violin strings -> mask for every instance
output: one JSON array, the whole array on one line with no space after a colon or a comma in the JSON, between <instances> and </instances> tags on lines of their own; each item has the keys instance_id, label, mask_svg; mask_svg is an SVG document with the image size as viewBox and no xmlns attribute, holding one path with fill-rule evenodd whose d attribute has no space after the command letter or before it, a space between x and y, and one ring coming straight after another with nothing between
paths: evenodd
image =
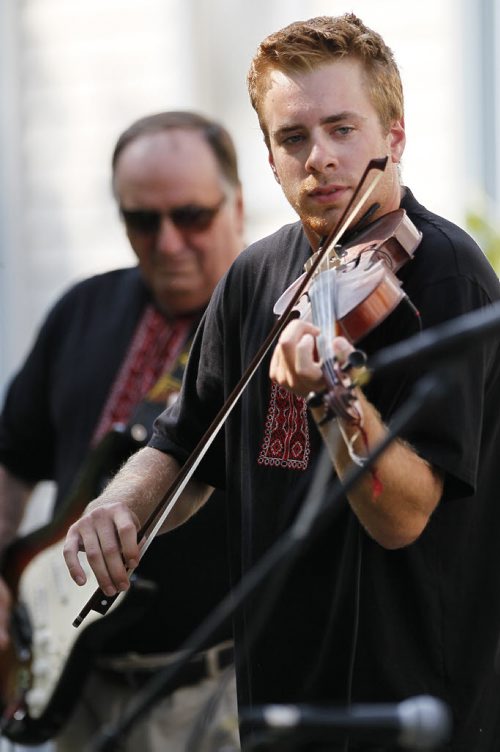
<instances>
[{"instance_id":1,"label":"violin strings","mask_svg":"<svg viewBox=\"0 0 500 752\"><path fill-rule=\"evenodd\" d=\"M327 269L318 274L311 285L310 294L313 323L320 329L320 334L316 340L322 368L328 375L330 381L335 380L335 374L333 368L333 339L335 335L336 316L335 295L336 291L335 276L335 269Z\"/></svg>"}]
</instances>

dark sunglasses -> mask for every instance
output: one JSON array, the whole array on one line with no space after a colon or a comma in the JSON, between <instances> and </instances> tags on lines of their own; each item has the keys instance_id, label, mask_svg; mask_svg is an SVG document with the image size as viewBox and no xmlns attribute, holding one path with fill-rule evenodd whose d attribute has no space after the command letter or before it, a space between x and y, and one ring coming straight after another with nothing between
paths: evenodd
<instances>
[{"instance_id":1,"label":"dark sunglasses","mask_svg":"<svg viewBox=\"0 0 500 752\"><path fill-rule=\"evenodd\" d=\"M120 213L128 229L137 233L152 235L159 231L162 217L168 216L177 229L201 232L208 229L225 202L227 197L223 197L215 207L207 207L194 204L176 207L168 211L162 212L154 210L130 210L120 206Z\"/></svg>"}]
</instances>

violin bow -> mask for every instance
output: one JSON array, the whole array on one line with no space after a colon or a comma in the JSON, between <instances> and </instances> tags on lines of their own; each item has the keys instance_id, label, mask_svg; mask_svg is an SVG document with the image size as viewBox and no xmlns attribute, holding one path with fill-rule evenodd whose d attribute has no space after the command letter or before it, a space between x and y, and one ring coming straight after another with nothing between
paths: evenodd
<instances>
[{"instance_id":1,"label":"violin bow","mask_svg":"<svg viewBox=\"0 0 500 752\"><path fill-rule=\"evenodd\" d=\"M158 532L198 467L274 342L292 318L296 315L293 310L310 280L315 273L328 251L336 246L354 218L364 205L380 179L387 165L388 157L370 160L348 204L337 223L317 252L302 281L283 313L278 319L238 382L186 461L160 501L137 533L138 540L145 539L141 549L141 559ZM99 586L85 604L73 622L73 626L78 627L92 610L104 615L119 595L107 596ZM378 171L368 188L358 201L358 196L369 174L373 170Z\"/></svg>"}]
</instances>

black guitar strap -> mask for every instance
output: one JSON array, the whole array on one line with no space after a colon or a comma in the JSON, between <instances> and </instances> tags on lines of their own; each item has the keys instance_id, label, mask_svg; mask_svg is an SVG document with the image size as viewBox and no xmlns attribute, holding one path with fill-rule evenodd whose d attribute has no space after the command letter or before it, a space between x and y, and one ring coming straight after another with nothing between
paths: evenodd
<instances>
[{"instance_id":1,"label":"black guitar strap","mask_svg":"<svg viewBox=\"0 0 500 752\"><path fill-rule=\"evenodd\" d=\"M98 495L124 462L141 447L145 446L151 437L154 421L163 410L174 402L179 393L193 338L201 316L185 317L174 322L168 322L150 305L139 323L128 351L105 405L94 438L90 458L96 450L102 456L100 460L100 472L96 472L92 496Z\"/></svg>"},{"instance_id":2,"label":"black guitar strap","mask_svg":"<svg viewBox=\"0 0 500 752\"><path fill-rule=\"evenodd\" d=\"M154 421L163 410L174 403L180 392L183 376L195 332L191 332L170 371L162 374L156 383L134 410L125 430L129 433L132 439L142 445L148 441L151 436Z\"/></svg>"}]
</instances>

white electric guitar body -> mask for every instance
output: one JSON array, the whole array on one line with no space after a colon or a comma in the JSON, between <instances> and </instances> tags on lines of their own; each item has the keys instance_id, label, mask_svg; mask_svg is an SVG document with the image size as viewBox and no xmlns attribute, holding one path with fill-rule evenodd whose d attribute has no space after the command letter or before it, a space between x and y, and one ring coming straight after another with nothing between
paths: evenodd
<instances>
[{"instance_id":1,"label":"white electric guitar body","mask_svg":"<svg viewBox=\"0 0 500 752\"><path fill-rule=\"evenodd\" d=\"M14 542L5 553L2 574L10 588L14 601L11 623L9 648L0 654L0 730L2 735L19 744L30 745L40 744L54 737L61 729L77 701L84 682L92 666L92 658L113 635L138 622L155 592L152 583L132 578L130 590L117 598L105 617L91 610L82 625L75 629L73 622L84 604L96 590L97 583L83 554L80 561L87 574L87 584L79 588L70 577L62 553L65 534L73 520L77 518L94 495L96 479L109 461L110 450L117 457L123 453L122 438L109 434L95 453L79 479L71 498L52 523Z\"/></svg>"}]
</instances>

